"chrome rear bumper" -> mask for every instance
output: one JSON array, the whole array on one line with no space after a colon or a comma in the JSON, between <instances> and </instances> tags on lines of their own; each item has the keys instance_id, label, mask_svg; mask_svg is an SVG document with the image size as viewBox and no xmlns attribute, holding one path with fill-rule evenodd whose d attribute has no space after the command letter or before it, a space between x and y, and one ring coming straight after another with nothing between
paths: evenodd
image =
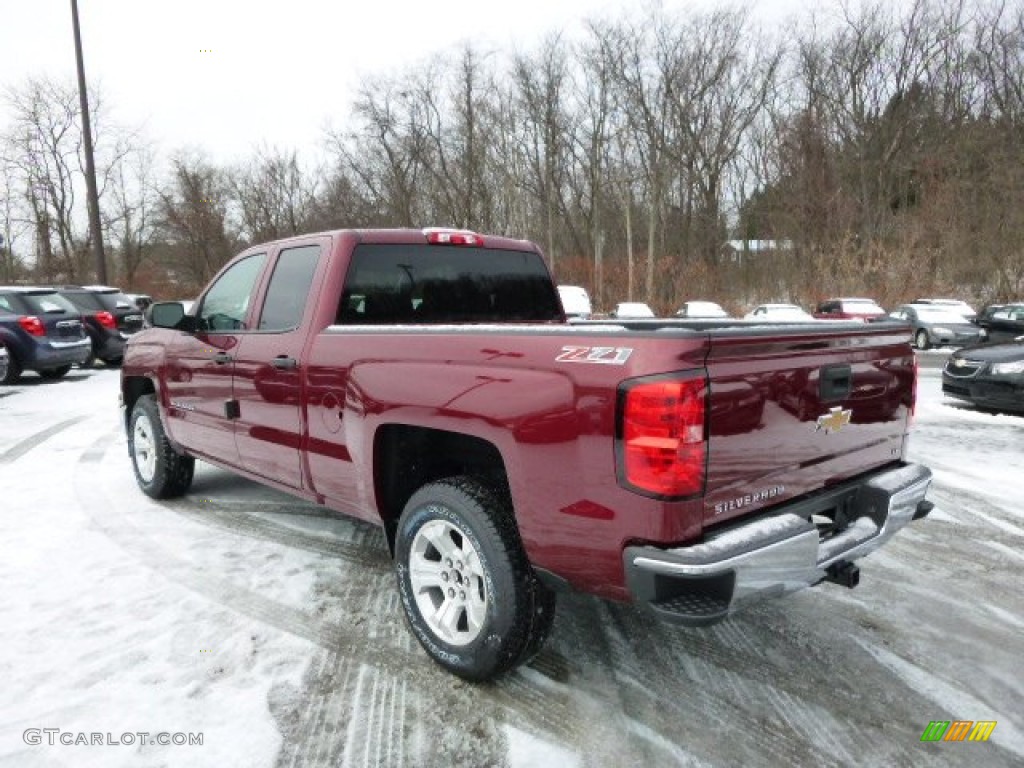
<instances>
[{"instance_id":1,"label":"chrome rear bumper","mask_svg":"<svg viewBox=\"0 0 1024 768\"><path fill-rule=\"evenodd\" d=\"M646 546L627 547L623 553L627 584L635 600L647 603L666 620L692 625L712 624L747 604L782 595L830 579L854 586L858 578L853 562L880 547L912 520L927 514L932 505L924 499L933 474L926 466L910 464L883 471L833 492L829 498L843 496L850 501L849 524L841 531L823 540L808 511L818 500L795 502L784 506L777 514L737 526L706 538L701 544L669 549Z\"/></svg>"}]
</instances>

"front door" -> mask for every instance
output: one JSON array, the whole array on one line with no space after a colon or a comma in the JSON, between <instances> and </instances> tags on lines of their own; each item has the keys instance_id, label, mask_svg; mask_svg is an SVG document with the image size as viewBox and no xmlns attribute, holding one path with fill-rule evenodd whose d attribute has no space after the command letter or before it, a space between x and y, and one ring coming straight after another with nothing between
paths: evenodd
<instances>
[{"instance_id":1,"label":"front door","mask_svg":"<svg viewBox=\"0 0 1024 768\"><path fill-rule=\"evenodd\" d=\"M260 252L241 259L222 272L200 300L195 333L180 333L168 350L169 365L165 378L168 402L168 426L172 436L196 454L232 465L238 464L233 415L233 377L236 358L241 341L247 332L251 298L267 256Z\"/></svg>"}]
</instances>

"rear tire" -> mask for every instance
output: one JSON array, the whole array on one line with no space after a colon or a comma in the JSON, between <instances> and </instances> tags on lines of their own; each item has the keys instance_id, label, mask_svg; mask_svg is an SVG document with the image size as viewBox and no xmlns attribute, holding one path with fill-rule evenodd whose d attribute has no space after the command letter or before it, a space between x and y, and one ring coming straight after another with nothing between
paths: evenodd
<instances>
[{"instance_id":1,"label":"rear tire","mask_svg":"<svg viewBox=\"0 0 1024 768\"><path fill-rule=\"evenodd\" d=\"M66 365L53 369L43 370L39 371L39 375L44 379L49 380L54 380L64 377L70 370L72 365Z\"/></svg>"},{"instance_id":2,"label":"rear tire","mask_svg":"<svg viewBox=\"0 0 1024 768\"><path fill-rule=\"evenodd\" d=\"M915 334L915 345L918 350L927 350L930 346L927 332L922 329Z\"/></svg>"},{"instance_id":3,"label":"rear tire","mask_svg":"<svg viewBox=\"0 0 1024 768\"><path fill-rule=\"evenodd\" d=\"M522 547L508 495L479 479L461 476L430 483L414 493L406 505L397 527L395 554L399 590L409 627L430 657L443 668L469 681L493 679L530 660L540 649L551 630L556 595L537 579Z\"/></svg>"},{"instance_id":4,"label":"rear tire","mask_svg":"<svg viewBox=\"0 0 1024 768\"><path fill-rule=\"evenodd\" d=\"M11 385L17 383L22 373L22 368L13 354L8 349L8 359L6 371L0 371L0 384L7 385Z\"/></svg>"},{"instance_id":5,"label":"rear tire","mask_svg":"<svg viewBox=\"0 0 1024 768\"><path fill-rule=\"evenodd\" d=\"M164 499L183 495L192 483L195 460L177 452L167 438L162 426L157 405L153 395L143 395L135 402L128 427L128 448L137 481L143 492L153 498Z\"/></svg>"}]
</instances>

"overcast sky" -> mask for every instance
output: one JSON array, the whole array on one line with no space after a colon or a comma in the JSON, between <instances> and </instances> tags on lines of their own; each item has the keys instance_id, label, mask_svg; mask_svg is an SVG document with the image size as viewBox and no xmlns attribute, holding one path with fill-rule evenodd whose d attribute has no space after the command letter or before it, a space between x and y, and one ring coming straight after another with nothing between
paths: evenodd
<instances>
[{"instance_id":1,"label":"overcast sky","mask_svg":"<svg viewBox=\"0 0 1024 768\"><path fill-rule=\"evenodd\" d=\"M278 0L78 0L87 75L92 86L99 86L116 122L143 128L164 152L187 144L206 148L214 158L227 162L244 156L259 143L297 148L304 154L315 150L330 119L337 123L346 115L356 84L367 74L398 72L432 54L453 50L468 40L496 50L528 49L550 31L577 27L586 17L622 17L624 10L646 6L638 0ZM69 0L0 0L0 89L20 85L28 75L53 75L74 82L74 57ZM764 24L780 23L809 3L798 0L752 0L748 3ZM665 9L713 5L710 1L664 0ZM0 101L0 128L8 123L7 107Z\"/></svg>"}]
</instances>

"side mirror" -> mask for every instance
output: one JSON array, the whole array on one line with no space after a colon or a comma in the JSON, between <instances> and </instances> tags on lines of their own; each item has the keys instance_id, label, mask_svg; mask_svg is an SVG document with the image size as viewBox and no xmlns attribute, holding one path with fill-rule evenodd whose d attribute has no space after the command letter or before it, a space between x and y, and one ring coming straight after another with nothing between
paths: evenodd
<instances>
[{"instance_id":1,"label":"side mirror","mask_svg":"<svg viewBox=\"0 0 1024 768\"><path fill-rule=\"evenodd\" d=\"M184 305L180 302L158 302L151 305L149 309L150 322L155 327L194 332L195 328L195 318L186 315Z\"/></svg>"}]
</instances>

